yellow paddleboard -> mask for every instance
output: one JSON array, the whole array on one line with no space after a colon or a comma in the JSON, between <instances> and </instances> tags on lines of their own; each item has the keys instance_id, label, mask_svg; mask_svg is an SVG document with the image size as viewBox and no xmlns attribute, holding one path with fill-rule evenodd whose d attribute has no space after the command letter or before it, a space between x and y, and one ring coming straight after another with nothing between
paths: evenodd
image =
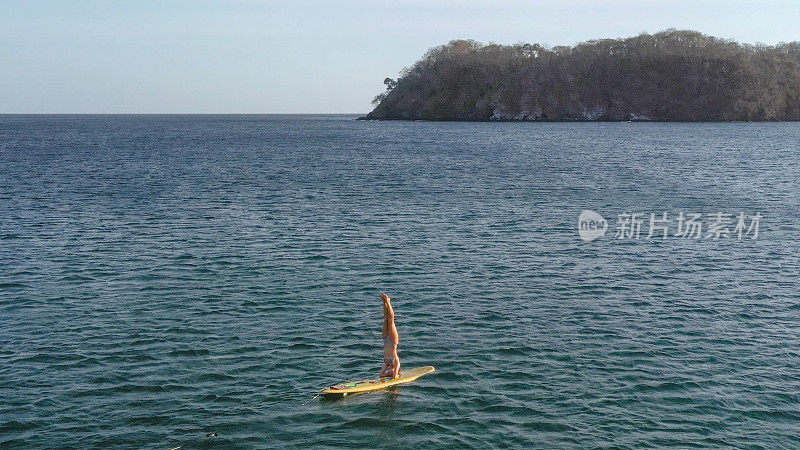
<instances>
[{"instance_id":1,"label":"yellow paddleboard","mask_svg":"<svg viewBox=\"0 0 800 450\"><path fill-rule=\"evenodd\" d=\"M344 395L381 389L398 384L410 382L424 375L434 371L433 365L409 369L402 369L399 377L394 379L386 377L370 380L365 380L341 383L322 390L321 393L328 395L333 394Z\"/></svg>"}]
</instances>

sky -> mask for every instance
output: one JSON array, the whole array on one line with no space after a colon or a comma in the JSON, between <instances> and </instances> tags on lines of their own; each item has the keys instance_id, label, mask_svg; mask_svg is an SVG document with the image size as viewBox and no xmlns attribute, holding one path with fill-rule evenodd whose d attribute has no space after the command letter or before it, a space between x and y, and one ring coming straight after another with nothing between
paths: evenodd
<instances>
[{"instance_id":1,"label":"sky","mask_svg":"<svg viewBox=\"0 0 800 450\"><path fill-rule=\"evenodd\" d=\"M593 38L624 37L671 28L689 29L742 42L771 44L800 40L800 1L608 0L479 0L316 0L113 0L1 0L0 5L0 113L365 113L371 110L371 99L383 90L383 78L393 77L420 58L428 49L457 38L508 44L530 42L552 45L570 45Z\"/></svg>"}]
</instances>

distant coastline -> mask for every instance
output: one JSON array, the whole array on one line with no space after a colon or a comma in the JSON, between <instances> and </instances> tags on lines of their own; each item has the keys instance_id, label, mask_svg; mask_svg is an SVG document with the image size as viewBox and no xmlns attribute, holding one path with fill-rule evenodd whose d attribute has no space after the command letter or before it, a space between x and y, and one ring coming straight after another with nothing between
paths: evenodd
<instances>
[{"instance_id":1,"label":"distant coastline","mask_svg":"<svg viewBox=\"0 0 800 450\"><path fill-rule=\"evenodd\" d=\"M431 49L417 63L403 71L398 79L385 78L386 91L376 97L374 110L359 120L498 121L507 122L634 121L683 122L760 121L800 121L800 42L783 43L774 46L743 44L686 30L667 30L653 35L643 34L631 38L592 40L572 46L547 47L537 44L485 45L469 40L459 40Z\"/></svg>"}]
</instances>

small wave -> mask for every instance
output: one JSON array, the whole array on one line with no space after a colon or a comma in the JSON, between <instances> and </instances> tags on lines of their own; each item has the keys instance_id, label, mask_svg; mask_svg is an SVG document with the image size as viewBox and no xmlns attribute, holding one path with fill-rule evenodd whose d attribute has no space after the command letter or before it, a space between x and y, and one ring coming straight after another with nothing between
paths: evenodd
<instances>
[{"instance_id":1,"label":"small wave","mask_svg":"<svg viewBox=\"0 0 800 450\"><path fill-rule=\"evenodd\" d=\"M496 349L496 353L504 355L515 356L526 356L530 355L533 350L531 347L525 346L521 347L504 347L497 350Z\"/></svg>"},{"instance_id":2,"label":"small wave","mask_svg":"<svg viewBox=\"0 0 800 450\"><path fill-rule=\"evenodd\" d=\"M570 425L557 422L552 422L532 421L530 422L522 422L518 425L529 430L549 432L573 432L578 431L578 429Z\"/></svg>"},{"instance_id":3,"label":"small wave","mask_svg":"<svg viewBox=\"0 0 800 450\"><path fill-rule=\"evenodd\" d=\"M800 419L800 414L796 411L773 409L750 409L752 410L741 411L742 415L754 419L767 422L781 421L789 423L797 423Z\"/></svg>"},{"instance_id":4,"label":"small wave","mask_svg":"<svg viewBox=\"0 0 800 450\"><path fill-rule=\"evenodd\" d=\"M75 392L73 396L80 397L97 397L108 396L120 393L163 393L175 391L183 391L188 389L186 386L169 384L161 385L124 384L122 385L92 389L82 390Z\"/></svg>"},{"instance_id":5,"label":"small wave","mask_svg":"<svg viewBox=\"0 0 800 450\"><path fill-rule=\"evenodd\" d=\"M224 381L235 380L235 377L223 374L217 373L210 373L208 374L204 374L197 377L197 381L203 382L210 381Z\"/></svg>"},{"instance_id":6,"label":"small wave","mask_svg":"<svg viewBox=\"0 0 800 450\"><path fill-rule=\"evenodd\" d=\"M332 258L322 255L311 255L303 258L304 260L311 261L324 260L328 260Z\"/></svg>"},{"instance_id":7,"label":"small wave","mask_svg":"<svg viewBox=\"0 0 800 450\"><path fill-rule=\"evenodd\" d=\"M126 419L126 423L130 425L137 426L155 426L162 425L166 424L170 422L171 417L167 416L151 415L145 415L141 416L137 416L131 417Z\"/></svg>"},{"instance_id":8,"label":"small wave","mask_svg":"<svg viewBox=\"0 0 800 450\"><path fill-rule=\"evenodd\" d=\"M42 427L42 425L36 422L30 421L23 421L23 422L12 420L0 424L0 433L8 433L24 431L28 431L38 429Z\"/></svg>"},{"instance_id":9,"label":"small wave","mask_svg":"<svg viewBox=\"0 0 800 450\"><path fill-rule=\"evenodd\" d=\"M168 356L188 356L193 357L206 356L210 355L210 351L206 349L188 349L184 350L174 350L168 353Z\"/></svg>"}]
</instances>

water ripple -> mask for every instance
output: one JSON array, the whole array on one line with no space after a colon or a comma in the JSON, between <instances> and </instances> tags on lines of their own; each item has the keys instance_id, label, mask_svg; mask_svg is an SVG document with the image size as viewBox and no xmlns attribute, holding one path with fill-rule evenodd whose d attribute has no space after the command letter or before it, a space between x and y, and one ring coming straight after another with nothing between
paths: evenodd
<instances>
[{"instance_id":1,"label":"water ripple","mask_svg":"<svg viewBox=\"0 0 800 450\"><path fill-rule=\"evenodd\" d=\"M796 425L800 417L799 245L800 191L796 182L798 124L557 124L372 123L339 116L0 116L0 351L0 447L240 448L289 447L666 447L799 447ZM618 212L757 211L765 215L761 236L756 241L579 241L573 223L583 208L597 209L609 218ZM334 401L311 399L321 386L378 373L380 357L381 290L393 295L401 339L399 350L405 367L433 364L437 371L408 385Z\"/></svg>"}]
</instances>

